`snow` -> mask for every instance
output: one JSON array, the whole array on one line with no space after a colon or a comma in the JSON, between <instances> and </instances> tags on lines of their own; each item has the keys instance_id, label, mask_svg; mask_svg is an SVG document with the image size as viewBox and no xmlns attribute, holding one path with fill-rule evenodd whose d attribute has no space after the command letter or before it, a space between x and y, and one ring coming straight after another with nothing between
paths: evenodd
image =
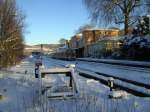
<instances>
[{"instance_id":1,"label":"snow","mask_svg":"<svg viewBox=\"0 0 150 112\"><path fill-rule=\"evenodd\" d=\"M109 74L113 76L116 76L122 78L128 79L139 82L147 84L150 84L150 72L147 71L145 72L130 68L130 67L127 68L121 67L105 64L96 63L84 62L78 62L78 65L77 66L81 68L90 70L96 72L107 74Z\"/></svg>"},{"instance_id":2,"label":"snow","mask_svg":"<svg viewBox=\"0 0 150 112\"><path fill-rule=\"evenodd\" d=\"M47 74L56 72L61 73L70 72L72 70L69 68L62 67L64 68L54 67L56 68L46 69L41 69L41 73L44 73L42 74L46 73L47 73Z\"/></svg>"},{"instance_id":3,"label":"snow","mask_svg":"<svg viewBox=\"0 0 150 112\"><path fill-rule=\"evenodd\" d=\"M134 77L131 78L133 79L135 79L135 76L133 76L134 74L137 76L137 74L141 77L143 77L148 76L149 73L145 74L144 75L143 71L139 72L140 71L135 71L135 67L134 69L132 68L126 70L126 69L123 68L125 67L121 67L118 69L119 66L113 66L106 64L101 64L84 62L76 61L73 62L57 60L49 59L50 63L51 62L59 63L59 66L65 66L67 64L72 64L72 63L76 64L77 69L80 68L80 69L83 68L87 73L86 69L88 70L100 72L104 71L102 72L107 73L112 73L110 74L116 73L113 75L116 75L121 76L119 74L122 73L123 70L125 72L121 75L122 77L127 78L129 77L129 80L131 77L129 76L131 75ZM92 96L93 95L97 97L98 96L99 96L98 99L101 98L104 100L106 100L108 98L109 88L101 84L97 81L96 81L89 79L84 78L83 80L80 76L78 79L80 83L80 90L83 90L83 94L90 95L91 95L92 92ZM139 106L140 108L140 110L136 110L137 112L144 111L146 112L148 107L140 107L139 104L140 106L142 101L143 102L146 104L144 106L148 105L150 102L146 99L150 99L148 98L142 98L128 97L127 99L123 99L124 101L122 102L126 102L128 106L129 103L134 102L130 108L135 106L132 106L138 102L138 108ZM142 82L145 82L145 80L141 79ZM141 91L145 91L140 88L139 90ZM149 83L149 79L148 78L147 83ZM86 79L88 81L82 81ZM133 87L134 89L134 86L131 86L131 88ZM102 78L102 76L98 76L100 77ZM130 86L128 85L126 84L126 86ZM103 78L106 79L104 76ZM136 78L139 79L140 81L140 78ZM127 111L126 108L125 111ZM91 82L93 83L88 83ZM145 77L144 79L146 79ZM141 109L143 108L143 110ZM120 71L117 71L118 70ZM140 75L141 73L141 76ZM138 100L140 101L137 101Z\"/></svg>"},{"instance_id":4,"label":"snow","mask_svg":"<svg viewBox=\"0 0 150 112\"><path fill-rule=\"evenodd\" d=\"M142 61L133 61L125 60L121 60L107 59L102 59L88 58L79 58L76 60L83 61L95 61L103 63L103 62L106 63L119 64L125 64L133 66L145 66L150 67L150 62Z\"/></svg>"},{"instance_id":5,"label":"snow","mask_svg":"<svg viewBox=\"0 0 150 112\"><path fill-rule=\"evenodd\" d=\"M76 74L76 80L79 85L80 95L75 98L71 99L65 99L59 100L49 99L45 96L41 97L39 97L38 90L39 89L38 84L38 79L34 79L34 61L33 57L29 57L31 58L24 59L22 63L14 67L10 68L9 67L9 71L0 71L1 76L0 81L0 92L4 97L4 99L0 100L0 111L3 112L52 112L99 112L103 111L108 112L112 112L116 111L127 112L131 110L134 110L134 112L148 112L150 109L149 105L150 103L150 98L144 98L136 97L132 95L130 95L126 98L120 99L109 99L108 96L109 92L109 88L106 86L92 79L88 79L80 76ZM43 57L43 63L45 68L62 67L63 65L63 67L67 64L76 64L77 68L79 67L94 70L106 72L106 71L113 72L117 72L116 68L115 67L107 66L103 64L86 63L80 62L76 63L76 62L63 61L47 58L49 57ZM28 71L27 74L24 73L24 69ZM132 70L128 72L130 73ZM123 71L123 69L122 70L119 71Z\"/></svg>"},{"instance_id":6,"label":"snow","mask_svg":"<svg viewBox=\"0 0 150 112\"><path fill-rule=\"evenodd\" d=\"M127 97L128 96L127 92L119 90L114 90L110 93L110 97L113 98L120 98Z\"/></svg>"},{"instance_id":7,"label":"snow","mask_svg":"<svg viewBox=\"0 0 150 112\"><path fill-rule=\"evenodd\" d=\"M33 98L35 97L33 97L35 93L33 92L34 88L33 87L32 82L28 81L23 77L17 78L19 79L14 78L7 76L9 77L6 77L2 79L1 78L0 85L0 92L1 90L3 97L4 95L4 100L0 101L0 111L4 112L6 111L11 112L9 111L14 112L24 112L26 111L31 112L28 110L32 109L31 110L37 108L31 103L35 103L31 101L35 100L37 100ZM5 72L4 75L6 75ZM12 73L11 75L13 75Z\"/></svg>"},{"instance_id":8,"label":"snow","mask_svg":"<svg viewBox=\"0 0 150 112\"><path fill-rule=\"evenodd\" d=\"M124 87L132 89L142 93L144 93L150 96L150 89L145 89L147 88L137 86L132 84L126 83L128 82L121 81L117 79L113 79L110 77L105 77L97 74L91 71L87 70L78 70L82 73L85 73L90 75L88 76L92 75L91 76L97 77L96 78L104 80L104 81L113 80L114 84L120 85Z\"/></svg>"},{"instance_id":9,"label":"snow","mask_svg":"<svg viewBox=\"0 0 150 112\"><path fill-rule=\"evenodd\" d=\"M123 38L124 44L125 45L130 46L134 44L140 45L141 48L146 48L144 47L149 48L150 48L150 35L147 35L143 36L138 36L134 37L136 36L131 36L125 37Z\"/></svg>"},{"instance_id":10,"label":"snow","mask_svg":"<svg viewBox=\"0 0 150 112\"><path fill-rule=\"evenodd\" d=\"M143 83L148 84L150 84L150 74L149 76L150 72L149 69L141 69L140 71L140 68L131 67L127 67L121 66L123 67L116 65L112 65L100 63L96 63L77 61L78 62L73 62L74 63L76 63L76 67L84 70L88 70L90 71L102 73L107 74L109 74L113 76L117 76L118 77L127 79ZM59 61L59 64L63 66L64 65L68 64L70 63L66 61L63 61L55 60L55 62ZM145 91L145 89L146 88L141 88L139 89L138 87L138 90L143 91ZM146 63L144 62L140 63L138 62L134 62L140 64ZM130 84L131 88L133 87L136 88L135 86L131 85ZM103 77L101 76L97 76L101 78ZM149 90L146 89L146 91L148 91L149 93ZM111 60L114 61L115 63L115 60ZM130 63L133 61L129 62L131 61L128 62ZM127 84L123 84L126 85L127 87ZM70 62L71 64L72 62ZM148 62L147 64L149 64Z\"/></svg>"}]
</instances>

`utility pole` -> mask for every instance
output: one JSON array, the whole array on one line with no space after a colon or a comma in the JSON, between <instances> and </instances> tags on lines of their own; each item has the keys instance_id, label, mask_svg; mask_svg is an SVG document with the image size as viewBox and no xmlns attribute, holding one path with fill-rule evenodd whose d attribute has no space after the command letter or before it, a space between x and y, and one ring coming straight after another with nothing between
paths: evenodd
<instances>
[{"instance_id":1,"label":"utility pole","mask_svg":"<svg viewBox=\"0 0 150 112\"><path fill-rule=\"evenodd\" d=\"M41 53L43 53L43 44L41 44Z\"/></svg>"}]
</instances>

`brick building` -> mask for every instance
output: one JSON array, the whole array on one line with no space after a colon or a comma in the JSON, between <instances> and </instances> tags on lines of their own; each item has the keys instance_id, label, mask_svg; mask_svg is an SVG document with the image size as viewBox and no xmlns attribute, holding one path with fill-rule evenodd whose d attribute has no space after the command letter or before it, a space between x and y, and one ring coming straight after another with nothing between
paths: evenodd
<instances>
[{"instance_id":1,"label":"brick building","mask_svg":"<svg viewBox=\"0 0 150 112\"><path fill-rule=\"evenodd\" d=\"M70 49L74 50L74 51L76 55L76 57L81 57L86 56L88 48L92 45L103 39L108 37L111 38L117 38L119 35L119 30L113 29L87 29L82 32L82 33L74 35L70 40L69 43Z\"/></svg>"},{"instance_id":2,"label":"brick building","mask_svg":"<svg viewBox=\"0 0 150 112\"><path fill-rule=\"evenodd\" d=\"M90 29L88 30L84 30L82 33L83 42L84 46L90 45L97 42L98 41L106 37L112 37L112 38L120 36L119 35L119 30L113 29Z\"/></svg>"},{"instance_id":3,"label":"brick building","mask_svg":"<svg viewBox=\"0 0 150 112\"><path fill-rule=\"evenodd\" d=\"M82 54L85 56L89 56L89 52L94 53L93 51L96 51L97 52L101 50L97 50L99 49L101 48L98 48L103 46L103 44L101 44L97 45L96 43L107 38L109 38L108 40L110 39L111 40L111 37L113 39L118 37L119 35L119 30L115 29L91 29L83 31L82 36L83 40L84 50L82 50L83 52ZM90 47L93 46L95 47ZM88 49L91 48L93 49ZM113 41L109 41L111 42ZM102 50L100 51L102 52Z\"/></svg>"}]
</instances>

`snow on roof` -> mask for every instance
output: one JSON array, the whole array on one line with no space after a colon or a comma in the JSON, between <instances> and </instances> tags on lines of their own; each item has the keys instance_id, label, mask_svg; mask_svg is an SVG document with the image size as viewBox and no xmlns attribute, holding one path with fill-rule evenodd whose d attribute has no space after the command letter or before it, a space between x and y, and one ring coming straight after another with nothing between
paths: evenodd
<instances>
[{"instance_id":1,"label":"snow on roof","mask_svg":"<svg viewBox=\"0 0 150 112\"><path fill-rule=\"evenodd\" d=\"M80 34L76 34L76 36L82 36L82 33L78 33Z\"/></svg>"},{"instance_id":2,"label":"snow on roof","mask_svg":"<svg viewBox=\"0 0 150 112\"><path fill-rule=\"evenodd\" d=\"M86 29L83 31L90 31L97 30L101 30L112 31L112 30L115 31L119 31L119 29L111 29L99 28L89 28L91 29Z\"/></svg>"}]
</instances>

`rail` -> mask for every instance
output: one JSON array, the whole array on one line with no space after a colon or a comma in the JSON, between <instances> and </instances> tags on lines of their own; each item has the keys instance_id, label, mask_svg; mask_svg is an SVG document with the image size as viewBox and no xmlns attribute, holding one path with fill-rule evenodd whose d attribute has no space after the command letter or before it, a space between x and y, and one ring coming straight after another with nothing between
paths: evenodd
<instances>
[{"instance_id":1,"label":"rail","mask_svg":"<svg viewBox=\"0 0 150 112\"><path fill-rule=\"evenodd\" d=\"M108 78L111 77L115 79L114 83L114 87L116 88L120 88L119 89L127 91L127 92L132 94L136 96L143 97L150 97L150 86L143 83L141 83L134 81L121 78L112 76L112 75L95 72L90 71L81 69L78 69L79 75L84 77L100 81L100 83L104 84L104 85L108 86Z\"/></svg>"}]
</instances>

